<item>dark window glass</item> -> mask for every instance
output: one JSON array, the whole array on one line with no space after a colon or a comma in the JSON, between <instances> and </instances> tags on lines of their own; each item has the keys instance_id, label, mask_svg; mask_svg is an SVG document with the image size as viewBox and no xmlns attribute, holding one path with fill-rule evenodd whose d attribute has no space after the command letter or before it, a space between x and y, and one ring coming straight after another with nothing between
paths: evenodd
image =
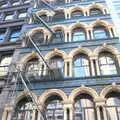
<instances>
[{"instance_id":1,"label":"dark window glass","mask_svg":"<svg viewBox=\"0 0 120 120\"><path fill-rule=\"evenodd\" d=\"M101 53L100 58L99 56L99 61L100 71L101 75L112 75L117 74L116 64L114 56L108 53Z\"/></svg>"},{"instance_id":2,"label":"dark window glass","mask_svg":"<svg viewBox=\"0 0 120 120\"><path fill-rule=\"evenodd\" d=\"M94 8L90 10L90 15L96 16L94 15L102 15L103 14L101 10L96 8Z\"/></svg>"},{"instance_id":3,"label":"dark window glass","mask_svg":"<svg viewBox=\"0 0 120 120\"><path fill-rule=\"evenodd\" d=\"M76 56L73 62L73 76L76 77L85 77L90 76L90 68L89 61L85 55L80 55Z\"/></svg>"},{"instance_id":4,"label":"dark window glass","mask_svg":"<svg viewBox=\"0 0 120 120\"><path fill-rule=\"evenodd\" d=\"M82 11L78 10L73 12L72 12L71 16L73 17L71 18L81 17L79 16L84 16Z\"/></svg>"},{"instance_id":5,"label":"dark window glass","mask_svg":"<svg viewBox=\"0 0 120 120\"><path fill-rule=\"evenodd\" d=\"M55 30L55 35L53 39L53 43L59 43L64 42L64 32L61 30L57 30L56 32Z\"/></svg>"},{"instance_id":6,"label":"dark window glass","mask_svg":"<svg viewBox=\"0 0 120 120\"><path fill-rule=\"evenodd\" d=\"M56 11L54 16L53 17L53 21L60 21L65 19L65 16L63 12L61 11Z\"/></svg>"},{"instance_id":7,"label":"dark window glass","mask_svg":"<svg viewBox=\"0 0 120 120\"><path fill-rule=\"evenodd\" d=\"M10 14L6 14L5 19L6 20L12 20L13 18L13 13L8 13Z\"/></svg>"},{"instance_id":8,"label":"dark window glass","mask_svg":"<svg viewBox=\"0 0 120 120\"><path fill-rule=\"evenodd\" d=\"M4 41L5 33L7 31L3 30L0 30L0 43L2 43Z\"/></svg>"},{"instance_id":9,"label":"dark window glass","mask_svg":"<svg viewBox=\"0 0 120 120\"><path fill-rule=\"evenodd\" d=\"M47 15L40 15L40 16L44 21L48 21Z\"/></svg>"},{"instance_id":10,"label":"dark window glass","mask_svg":"<svg viewBox=\"0 0 120 120\"><path fill-rule=\"evenodd\" d=\"M34 42L39 44L44 43L44 35L42 31L39 31L35 33L32 37L32 38L34 41Z\"/></svg>"},{"instance_id":11,"label":"dark window glass","mask_svg":"<svg viewBox=\"0 0 120 120\"><path fill-rule=\"evenodd\" d=\"M109 36L109 32L103 27L95 27L94 30L94 37L95 39L99 39L108 38Z\"/></svg>"},{"instance_id":12,"label":"dark window glass","mask_svg":"<svg viewBox=\"0 0 120 120\"><path fill-rule=\"evenodd\" d=\"M72 41L81 41L86 40L86 35L84 29L80 28L76 28L78 29L73 30L72 37Z\"/></svg>"},{"instance_id":13,"label":"dark window glass","mask_svg":"<svg viewBox=\"0 0 120 120\"><path fill-rule=\"evenodd\" d=\"M53 69L59 69L61 72L63 76L64 72L64 63L63 59L59 56L55 56L50 59L50 64Z\"/></svg>"}]
</instances>

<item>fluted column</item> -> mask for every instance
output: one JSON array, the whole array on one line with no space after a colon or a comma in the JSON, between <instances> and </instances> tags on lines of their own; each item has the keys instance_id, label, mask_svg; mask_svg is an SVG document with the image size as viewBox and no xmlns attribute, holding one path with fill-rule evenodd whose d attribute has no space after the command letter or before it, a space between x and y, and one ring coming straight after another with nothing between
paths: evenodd
<instances>
[{"instance_id":1,"label":"fluted column","mask_svg":"<svg viewBox=\"0 0 120 120\"><path fill-rule=\"evenodd\" d=\"M32 113L32 120L35 120L36 116L36 109L34 109Z\"/></svg>"},{"instance_id":2,"label":"fluted column","mask_svg":"<svg viewBox=\"0 0 120 120\"><path fill-rule=\"evenodd\" d=\"M69 42L73 41L72 40L72 31L69 30L68 34L69 32Z\"/></svg>"},{"instance_id":3,"label":"fluted column","mask_svg":"<svg viewBox=\"0 0 120 120\"><path fill-rule=\"evenodd\" d=\"M90 40L89 28L86 28L86 32L87 40Z\"/></svg>"}]
</instances>

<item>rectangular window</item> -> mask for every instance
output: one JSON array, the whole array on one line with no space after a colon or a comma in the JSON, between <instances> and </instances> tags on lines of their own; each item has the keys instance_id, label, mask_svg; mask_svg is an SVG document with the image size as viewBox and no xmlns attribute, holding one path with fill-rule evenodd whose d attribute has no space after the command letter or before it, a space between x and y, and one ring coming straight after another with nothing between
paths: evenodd
<instances>
[{"instance_id":1,"label":"rectangular window","mask_svg":"<svg viewBox=\"0 0 120 120\"><path fill-rule=\"evenodd\" d=\"M13 14L11 13L12 14L8 14L5 16L5 20L9 20L13 19Z\"/></svg>"},{"instance_id":2,"label":"rectangular window","mask_svg":"<svg viewBox=\"0 0 120 120\"><path fill-rule=\"evenodd\" d=\"M2 43L4 41L5 33L7 31L3 30L0 30L0 43Z\"/></svg>"},{"instance_id":3,"label":"rectangular window","mask_svg":"<svg viewBox=\"0 0 120 120\"><path fill-rule=\"evenodd\" d=\"M4 2L5 3L0 3L0 7L3 8L8 6L8 4Z\"/></svg>"},{"instance_id":4,"label":"rectangular window","mask_svg":"<svg viewBox=\"0 0 120 120\"><path fill-rule=\"evenodd\" d=\"M19 13L18 19L19 18L25 18L27 16L27 12L23 12Z\"/></svg>"},{"instance_id":5,"label":"rectangular window","mask_svg":"<svg viewBox=\"0 0 120 120\"><path fill-rule=\"evenodd\" d=\"M10 36L10 42L16 42L19 38L20 36L21 26L17 26L19 27L12 28L12 30Z\"/></svg>"},{"instance_id":6,"label":"rectangular window","mask_svg":"<svg viewBox=\"0 0 120 120\"><path fill-rule=\"evenodd\" d=\"M20 4L19 1L15 1L11 4L14 6L16 6Z\"/></svg>"}]
</instances>

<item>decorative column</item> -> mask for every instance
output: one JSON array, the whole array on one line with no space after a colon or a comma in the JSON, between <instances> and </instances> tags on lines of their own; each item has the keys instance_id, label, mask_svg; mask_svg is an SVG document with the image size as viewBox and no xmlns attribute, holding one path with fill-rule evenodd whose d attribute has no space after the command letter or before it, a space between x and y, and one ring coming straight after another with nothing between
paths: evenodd
<instances>
[{"instance_id":1,"label":"decorative column","mask_svg":"<svg viewBox=\"0 0 120 120\"><path fill-rule=\"evenodd\" d=\"M73 103L72 103L68 101L65 102L67 103L63 103L64 105L63 104L64 114L64 120L73 120ZM69 109L69 113L68 115L68 111Z\"/></svg>"},{"instance_id":2,"label":"decorative column","mask_svg":"<svg viewBox=\"0 0 120 120\"><path fill-rule=\"evenodd\" d=\"M68 40L67 36L68 32L66 30L64 34L65 34L65 42L68 42Z\"/></svg>"},{"instance_id":3,"label":"decorative column","mask_svg":"<svg viewBox=\"0 0 120 120\"><path fill-rule=\"evenodd\" d=\"M95 58L94 57L90 57L90 61L91 69L92 76L95 76L95 67L93 61Z\"/></svg>"},{"instance_id":4,"label":"decorative column","mask_svg":"<svg viewBox=\"0 0 120 120\"><path fill-rule=\"evenodd\" d=\"M109 28L108 26L108 32L109 30L110 37L114 37L113 36L111 29L111 25Z\"/></svg>"},{"instance_id":5,"label":"decorative column","mask_svg":"<svg viewBox=\"0 0 120 120\"><path fill-rule=\"evenodd\" d=\"M87 40L90 40L89 28L86 28L86 32Z\"/></svg>"},{"instance_id":6,"label":"decorative column","mask_svg":"<svg viewBox=\"0 0 120 120\"><path fill-rule=\"evenodd\" d=\"M102 107L106 105L105 104L106 99L104 98L99 97L94 100L96 108L97 120L107 120L105 114L104 107ZM102 110L104 111L100 111L100 107L104 108ZM103 117L104 117L103 119L101 115L102 113L100 112L103 112Z\"/></svg>"},{"instance_id":7,"label":"decorative column","mask_svg":"<svg viewBox=\"0 0 120 120\"><path fill-rule=\"evenodd\" d=\"M36 116L36 109L34 109L32 113L32 120L35 120Z\"/></svg>"},{"instance_id":8,"label":"decorative column","mask_svg":"<svg viewBox=\"0 0 120 120\"><path fill-rule=\"evenodd\" d=\"M69 61L69 71L70 69L69 73L69 77L72 77L73 73L73 66L72 68L73 64L73 60L72 59L74 58L70 58Z\"/></svg>"},{"instance_id":9,"label":"decorative column","mask_svg":"<svg viewBox=\"0 0 120 120\"><path fill-rule=\"evenodd\" d=\"M98 62L98 57L95 58L95 62L97 73L97 75L100 75L99 63Z\"/></svg>"},{"instance_id":10,"label":"decorative column","mask_svg":"<svg viewBox=\"0 0 120 120\"><path fill-rule=\"evenodd\" d=\"M11 105L6 105L6 106L3 113L2 120L11 120L13 109Z\"/></svg>"}]
</instances>

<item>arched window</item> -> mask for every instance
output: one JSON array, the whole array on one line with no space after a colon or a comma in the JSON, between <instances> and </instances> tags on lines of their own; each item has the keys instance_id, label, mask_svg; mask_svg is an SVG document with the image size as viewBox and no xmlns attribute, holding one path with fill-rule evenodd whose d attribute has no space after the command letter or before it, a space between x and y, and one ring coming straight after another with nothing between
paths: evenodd
<instances>
[{"instance_id":1,"label":"arched window","mask_svg":"<svg viewBox=\"0 0 120 120\"><path fill-rule=\"evenodd\" d=\"M64 31L60 30L56 30L55 32L55 36L53 38L53 43L60 43L64 42Z\"/></svg>"},{"instance_id":2,"label":"arched window","mask_svg":"<svg viewBox=\"0 0 120 120\"><path fill-rule=\"evenodd\" d=\"M94 39L101 39L110 37L108 30L103 26L98 26L94 27L94 32L93 30L94 35Z\"/></svg>"},{"instance_id":3,"label":"arched window","mask_svg":"<svg viewBox=\"0 0 120 120\"><path fill-rule=\"evenodd\" d=\"M76 10L71 13L71 18L75 18L79 17L84 16L83 12L80 10Z\"/></svg>"},{"instance_id":4,"label":"arched window","mask_svg":"<svg viewBox=\"0 0 120 120\"><path fill-rule=\"evenodd\" d=\"M90 70L90 64L87 56L83 54L80 54L74 57L73 66L73 76L76 77L85 77L90 76L91 71Z\"/></svg>"},{"instance_id":5,"label":"arched window","mask_svg":"<svg viewBox=\"0 0 120 120\"><path fill-rule=\"evenodd\" d=\"M95 109L93 99L90 95L86 94L81 94L77 96L75 100L74 109L75 109L74 112L74 120L96 120Z\"/></svg>"},{"instance_id":6,"label":"arched window","mask_svg":"<svg viewBox=\"0 0 120 120\"><path fill-rule=\"evenodd\" d=\"M2 56L0 62L0 76L4 76L7 75L9 66L10 65L12 60L12 56L10 55L4 55L6 56Z\"/></svg>"},{"instance_id":7,"label":"arched window","mask_svg":"<svg viewBox=\"0 0 120 120\"><path fill-rule=\"evenodd\" d=\"M115 62L117 62L114 56L111 54L107 52L104 52L100 54L99 59L99 63L100 71L101 75L112 75L117 74L117 70L116 65L117 63Z\"/></svg>"},{"instance_id":8,"label":"arched window","mask_svg":"<svg viewBox=\"0 0 120 120\"><path fill-rule=\"evenodd\" d=\"M36 58L32 58L34 59L29 60L26 65L25 68L25 73L26 77L31 78L32 77L37 78L35 77L40 77L42 75L43 71L43 69L39 62L40 61Z\"/></svg>"},{"instance_id":9,"label":"arched window","mask_svg":"<svg viewBox=\"0 0 120 120\"><path fill-rule=\"evenodd\" d=\"M13 120L32 120L33 118L32 119L32 115L34 108L33 110L33 105L31 101L33 101L29 98L25 98L21 100L16 106L16 108L13 116Z\"/></svg>"},{"instance_id":10,"label":"arched window","mask_svg":"<svg viewBox=\"0 0 120 120\"><path fill-rule=\"evenodd\" d=\"M84 29L82 28L77 28L73 30L72 35L72 41L82 41L86 40L86 34Z\"/></svg>"},{"instance_id":11,"label":"arched window","mask_svg":"<svg viewBox=\"0 0 120 120\"><path fill-rule=\"evenodd\" d=\"M63 11L56 11L54 16L53 17L53 21L60 21L65 19L65 16Z\"/></svg>"},{"instance_id":12,"label":"arched window","mask_svg":"<svg viewBox=\"0 0 120 120\"><path fill-rule=\"evenodd\" d=\"M104 13L98 8L93 8L90 10L90 14L91 16L102 15Z\"/></svg>"},{"instance_id":13,"label":"arched window","mask_svg":"<svg viewBox=\"0 0 120 120\"><path fill-rule=\"evenodd\" d=\"M39 44L43 44L45 42L44 39L44 33L41 31L39 31L35 33L32 37L32 39L33 39L35 43Z\"/></svg>"},{"instance_id":14,"label":"arched window","mask_svg":"<svg viewBox=\"0 0 120 120\"><path fill-rule=\"evenodd\" d=\"M119 120L120 118L120 93L112 91L113 92L109 93L110 94L106 96L107 100L106 102L106 106L107 120Z\"/></svg>"},{"instance_id":15,"label":"arched window","mask_svg":"<svg viewBox=\"0 0 120 120\"><path fill-rule=\"evenodd\" d=\"M45 111L46 115L47 120L63 120L64 118L64 114L63 110L62 101L60 97L53 95L55 96L53 96L49 98L48 99L46 102L46 113Z\"/></svg>"},{"instance_id":16,"label":"arched window","mask_svg":"<svg viewBox=\"0 0 120 120\"><path fill-rule=\"evenodd\" d=\"M61 56L57 56L57 55L53 57L50 59L50 64L52 68L56 70L57 73L57 69L60 73L58 74L62 74L64 77L64 61Z\"/></svg>"}]
</instances>

